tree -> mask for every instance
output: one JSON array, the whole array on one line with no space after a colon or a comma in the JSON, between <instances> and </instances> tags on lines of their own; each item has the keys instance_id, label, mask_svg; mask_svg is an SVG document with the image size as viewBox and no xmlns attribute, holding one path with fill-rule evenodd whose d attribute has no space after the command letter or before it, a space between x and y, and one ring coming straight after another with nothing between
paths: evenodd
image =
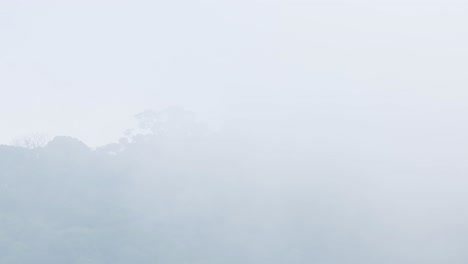
<instances>
[{"instance_id":1,"label":"tree","mask_svg":"<svg viewBox=\"0 0 468 264\"><path fill-rule=\"evenodd\" d=\"M139 124L139 128L143 133L147 134L163 136L182 137L190 137L200 133L205 129L204 124L198 121L195 113L180 107L170 107L166 109L158 112L150 110L145 111L136 115L135 117Z\"/></svg>"},{"instance_id":2,"label":"tree","mask_svg":"<svg viewBox=\"0 0 468 264\"><path fill-rule=\"evenodd\" d=\"M42 148L46 146L49 143L50 139L48 136L42 133L34 133L23 137L14 139L12 143L12 145L28 149L33 149Z\"/></svg>"}]
</instances>

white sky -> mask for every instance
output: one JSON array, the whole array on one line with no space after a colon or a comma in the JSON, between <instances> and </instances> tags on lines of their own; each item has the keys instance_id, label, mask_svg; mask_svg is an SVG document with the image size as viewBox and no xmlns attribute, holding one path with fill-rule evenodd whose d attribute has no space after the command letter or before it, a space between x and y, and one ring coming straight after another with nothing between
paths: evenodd
<instances>
[{"instance_id":1,"label":"white sky","mask_svg":"<svg viewBox=\"0 0 468 264\"><path fill-rule=\"evenodd\" d=\"M468 53L468 4L461 1L423 0L394 1L386 0L362 1L256 0L217 1L211 0L135 1L64 1L0 0L0 143L8 143L16 137L38 132L54 135L76 136L92 146L116 140L129 125L134 114L149 108L158 109L171 105L185 106L208 118L217 119L253 108L260 109L280 105L313 112L312 106L334 101L338 108L344 105L404 104L407 109L421 109L421 115L428 114L462 124L468 113L467 71Z\"/></svg>"}]
</instances>

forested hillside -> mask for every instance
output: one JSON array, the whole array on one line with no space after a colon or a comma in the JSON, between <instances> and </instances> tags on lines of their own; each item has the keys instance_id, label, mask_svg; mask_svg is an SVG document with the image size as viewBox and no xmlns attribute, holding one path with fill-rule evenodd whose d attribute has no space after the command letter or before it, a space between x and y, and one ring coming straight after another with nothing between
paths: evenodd
<instances>
[{"instance_id":1,"label":"forested hillside","mask_svg":"<svg viewBox=\"0 0 468 264\"><path fill-rule=\"evenodd\" d=\"M77 139L59 135L43 146L0 146L0 263L174 263L257 263L263 261L282 263L288 259L301 258L301 254L309 253L299 250L290 238L282 236L285 221L278 210L286 210L286 205L271 200L276 184L266 184L259 189L262 174L261 155L254 143L245 138L211 131L187 111L175 108L157 113L148 111L137 116L140 126L118 142L92 149Z\"/></svg>"},{"instance_id":2,"label":"forested hillside","mask_svg":"<svg viewBox=\"0 0 468 264\"><path fill-rule=\"evenodd\" d=\"M463 259L463 250L447 250L464 242L458 232L466 232L464 201L463 184L453 185L458 181L445 181L458 174L447 175L443 182L438 178L435 163L430 170L419 161L410 166L407 158L392 157L390 152L374 155L373 148L386 149L381 145L353 146L353 156L336 135L314 133L315 142L307 142L297 137L286 137L280 128L276 131L263 129L259 138L248 128L211 129L197 120L193 113L179 108L171 108L160 112L147 111L137 115L138 127L129 131L117 142L92 149L77 139L59 135L45 144L33 139L20 141L20 146L0 146L0 264L164 263L185 264L252 263L412 263L416 259L431 263ZM348 131L346 142L357 142ZM395 173L403 170L413 172L402 176ZM377 143L368 137L366 142Z\"/></svg>"}]
</instances>

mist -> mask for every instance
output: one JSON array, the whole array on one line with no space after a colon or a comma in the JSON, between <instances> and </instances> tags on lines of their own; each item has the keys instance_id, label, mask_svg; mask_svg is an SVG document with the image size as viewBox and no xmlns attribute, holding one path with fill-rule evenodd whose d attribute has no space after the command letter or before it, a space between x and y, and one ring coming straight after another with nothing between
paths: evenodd
<instances>
[{"instance_id":1,"label":"mist","mask_svg":"<svg viewBox=\"0 0 468 264\"><path fill-rule=\"evenodd\" d=\"M26 263L172 263L176 264L243 263L315 263L320 264L355 263L467 263L468 257L464 249L468 236L467 181L468 127L463 119L468 115L465 66L468 56L466 4L460 1L394 1L388 0L366 1L261 1L134 1L0 1L0 264Z\"/></svg>"}]
</instances>

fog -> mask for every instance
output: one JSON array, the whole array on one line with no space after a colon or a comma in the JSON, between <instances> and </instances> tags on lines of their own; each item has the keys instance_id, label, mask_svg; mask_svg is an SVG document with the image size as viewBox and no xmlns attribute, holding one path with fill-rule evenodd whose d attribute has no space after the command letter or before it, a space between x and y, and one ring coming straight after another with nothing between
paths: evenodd
<instances>
[{"instance_id":1,"label":"fog","mask_svg":"<svg viewBox=\"0 0 468 264\"><path fill-rule=\"evenodd\" d=\"M326 1L289 0L217 1L24 1L0 1L0 228L0 264L57 263L172 263L176 264L245 263L364 263L467 263L468 257L464 249L468 236L467 181L468 127L464 119L468 114L465 65L468 58L467 5L461 1L424 0Z\"/></svg>"}]
</instances>

